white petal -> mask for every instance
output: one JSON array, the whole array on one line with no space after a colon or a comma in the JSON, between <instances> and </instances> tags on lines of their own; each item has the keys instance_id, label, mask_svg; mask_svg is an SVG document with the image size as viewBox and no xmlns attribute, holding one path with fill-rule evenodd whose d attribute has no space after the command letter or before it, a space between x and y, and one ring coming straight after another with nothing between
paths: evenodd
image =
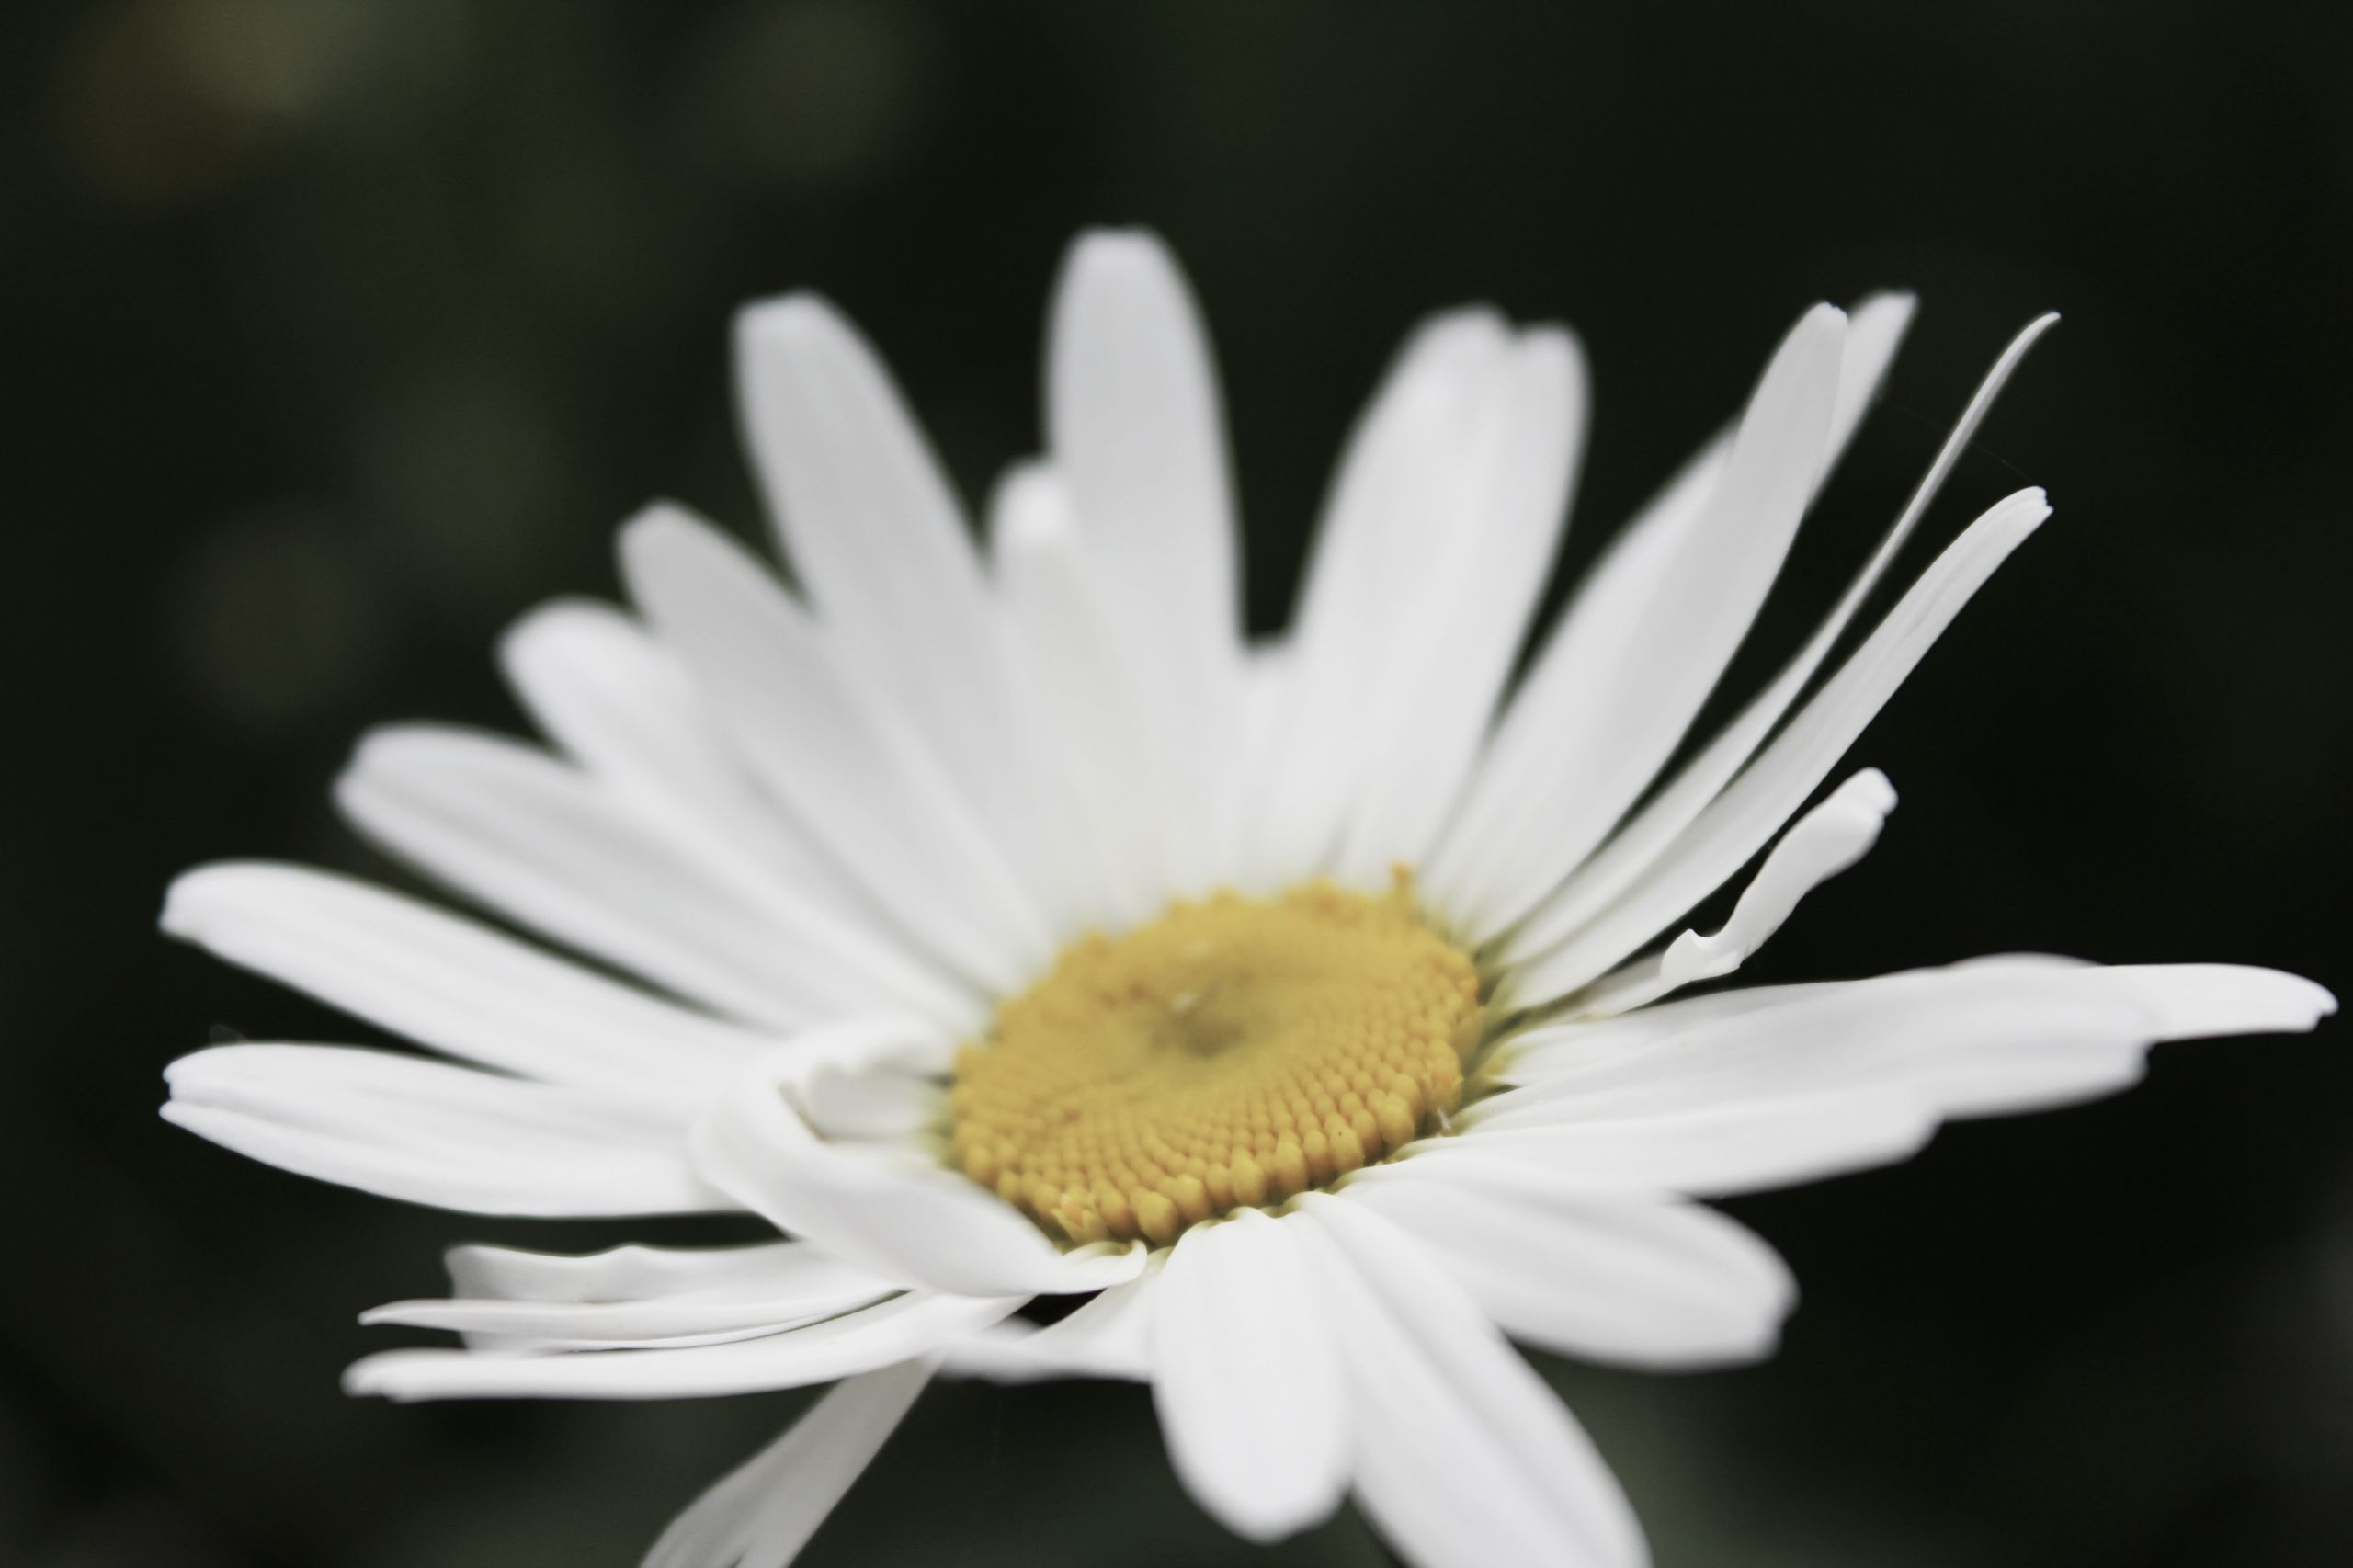
<instances>
[{"instance_id":1,"label":"white petal","mask_svg":"<svg viewBox=\"0 0 2353 1568\"><path fill-rule=\"evenodd\" d=\"M642 1568L786 1568L891 1436L933 1374L930 1360L919 1358L847 1379L821 1399L779 1438L702 1495L659 1538Z\"/></svg>"},{"instance_id":2,"label":"white petal","mask_svg":"<svg viewBox=\"0 0 2353 1568\"><path fill-rule=\"evenodd\" d=\"M1824 986L1793 987L1756 1008L1695 1017L1690 1028L1649 1039L1633 1050L1582 1055L1575 1028L1562 1030L1505 1068L1533 1082L1476 1108L1481 1127L1559 1127L1728 1108L1809 1094L1877 1088L1912 1096L1926 1110L1947 1117L2009 1112L2066 1103L2122 1086L2137 1075L2144 1051L2156 1040L2220 1033L2306 1029L2335 1007L2332 996L2308 981L2268 971L2202 965L2102 968L2019 956Z\"/></svg>"},{"instance_id":3,"label":"white petal","mask_svg":"<svg viewBox=\"0 0 2353 1568\"><path fill-rule=\"evenodd\" d=\"M1772 1352L1780 1321L1794 1302L1795 1284L1778 1257L1754 1234L1714 1210L1644 1194L1601 1192L1555 1178L1549 1169L1523 1161L1483 1157L1470 1150L1449 1157L1412 1161L1414 1178L1351 1183L1343 1195L1380 1212L1431 1249L1489 1315L1514 1337L1566 1354L1647 1368L1682 1368L1749 1362Z\"/></svg>"},{"instance_id":4,"label":"white petal","mask_svg":"<svg viewBox=\"0 0 2353 1568\"><path fill-rule=\"evenodd\" d=\"M1572 935L1544 910L1512 938L1506 960L1520 964L1512 980L1515 997L1523 1006L1563 995L1599 975L1734 873L1797 809L1969 599L2007 556L2050 513L2040 490L2013 494L1984 515L1934 562L1843 667L1628 892Z\"/></svg>"},{"instance_id":5,"label":"white petal","mask_svg":"<svg viewBox=\"0 0 2353 1568\"><path fill-rule=\"evenodd\" d=\"M1176 858L1211 887L1227 876L1233 801L1227 757L1235 741L1240 663L1238 570L1234 519L1217 384L1205 332L1185 281L1165 247L1147 233L1089 233L1073 246L1055 293L1048 349L1046 420L1051 462L1068 487L1082 538L1101 568L1113 626L1132 658L1155 733L1154 757L1176 783L1166 823Z\"/></svg>"},{"instance_id":6,"label":"white petal","mask_svg":"<svg viewBox=\"0 0 2353 1568\"><path fill-rule=\"evenodd\" d=\"M735 337L743 426L789 559L822 617L859 657L894 663L915 651L953 644L969 656L985 650L986 594L969 531L939 466L872 348L830 303L814 295L798 294L747 306L737 315Z\"/></svg>"},{"instance_id":7,"label":"white petal","mask_svg":"<svg viewBox=\"0 0 2353 1568\"><path fill-rule=\"evenodd\" d=\"M166 931L417 1041L454 1055L546 1081L610 1088L687 1113L699 1105L710 1083L722 1080L773 1040L654 998L424 903L340 876L295 866L234 862L200 868L176 880L161 922Z\"/></svg>"},{"instance_id":8,"label":"white petal","mask_svg":"<svg viewBox=\"0 0 2353 1568\"><path fill-rule=\"evenodd\" d=\"M1053 947L1036 909L984 825L936 759L818 636L816 628L756 561L711 528L672 507L643 513L622 531L622 561L631 593L669 643L680 650L730 724L729 733L763 781L891 916L932 952L985 987L1003 990L1024 984L1051 957Z\"/></svg>"},{"instance_id":9,"label":"white petal","mask_svg":"<svg viewBox=\"0 0 2353 1568\"><path fill-rule=\"evenodd\" d=\"M1362 724L1374 710L1382 678L1401 656L1392 631L1415 611L1429 559L1457 521L1474 425L1495 405L1488 392L1509 355L1510 329L1492 310L1455 311L1423 324L1408 339L1347 439L1314 538L1290 632L1290 673L1261 788L1245 822L1248 871L1257 885L1277 888L1327 863L1366 768L1370 747Z\"/></svg>"},{"instance_id":10,"label":"white petal","mask_svg":"<svg viewBox=\"0 0 2353 1568\"><path fill-rule=\"evenodd\" d=\"M1833 417L1826 472L1844 451L1875 396L1915 313L1917 298L1904 291L1882 291L1860 300L1851 312L1839 379L1837 403Z\"/></svg>"},{"instance_id":11,"label":"white petal","mask_svg":"<svg viewBox=\"0 0 2353 1568\"><path fill-rule=\"evenodd\" d=\"M982 819L989 823L1034 897L1058 893L1052 817L1043 812L1021 747L1007 653L970 531L937 463L876 355L848 323L823 300L804 294L749 306L737 319L737 343L745 430L791 562L828 636L905 718Z\"/></svg>"},{"instance_id":12,"label":"white petal","mask_svg":"<svg viewBox=\"0 0 2353 1568\"><path fill-rule=\"evenodd\" d=\"M1907 1159L1927 1142L1937 1126L1937 1115L1917 1095L1890 1088L1791 1095L1652 1115L1590 1116L1564 1121L1552 1102L1515 1103L1509 1095L1484 1102L1460 1123L1462 1135L1428 1140L1408 1158L1367 1173L1360 1180L1442 1178L1448 1163L1461 1155L1522 1161L1567 1188L1607 1192L1672 1192L1709 1198L1802 1183Z\"/></svg>"},{"instance_id":13,"label":"white petal","mask_svg":"<svg viewBox=\"0 0 2353 1568\"><path fill-rule=\"evenodd\" d=\"M764 1392L833 1381L925 1356L1012 1312L1022 1298L973 1298L915 1291L813 1324L756 1338L672 1349L627 1349L527 1357L430 1349L392 1350L361 1359L346 1371L346 1392L406 1401L456 1398L665 1399Z\"/></svg>"},{"instance_id":14,"label":"white petal","mask_svg":"<svg viewBox=\"0 0 2353 1568\"><path fill-rule=\"evenodd\" d=\"M2111 983L2128 988L2152 1012L2158 1040L2176 1040L2257 1033L2305 1032L2336 1010L2336 997L2325 988L2301 977L2268 969L2224 964L2173 964L2075 969L2074 983L2087 987Z\"/></svg>"},{"instance_id":15,"label":"white petal","mask_svg":"<svg viewBox=\"0 0 2353 1568\"><path fill-rule=\"evenodd\" d=\"M1653 799L1644 804L1546 901L1544 920L1563 930L1582 923L1633 884L1751 757L1817 672L1896 556L1982 424L1997 395L2028 351L2056 318L2045 315L2018 335L1985 378L1894 525L1829 616L1781 673ZM1868 303L1857 315L1848 341L1850 362L1858 346L1874 335L1885 339L1887 325ZM1848 381L1841 378L1842 403Z\"/></svg>"},{"instance_id":16,"label":"white petal","mask_svg":"<svg viewBox=\"0 0 2353 1568\"><path fill-rule=\"evenodd\" d=\"M742 1019L770 1027L788 1026L842 1009L886 1003L938 1003L938 986L919 971L865 949L844 928L811 910L790 924L790 911L702 871L601 794L587 778L539 750L491 734L418 725L379 729L366 737L336 787L337 803L366 833L437 878L498 911L573 946Z\"/></svg>"},{"instance_id":17,"label":"white petal","mask_svg":"<svg viewBox=\"0 0 2353 1568\"><path fill-rule=\"evenodd\" d=\"M1418 861L1461 784L1550 567L1586 427L1585 368L1574 343L1556 328L1515 335L1493 312L1471 309L1434 319L1411 337L1351 437L1341 463L1302 595L1289 682L1247 823L1253 885L1275 886L1327 868L1337 846L1341 874L1356 881L1381 881L1395 860Z\"/></svg>"},{"instance_id":18,"label":"white petal","mask_svg":"<svg viewBox=\"0 0 2353 1568\"><path fill-rule=\"evenodd\" d=\"M1446 846L1431 866L1431 894L1482 936L1493 935L1526 912L1596 846L1665 761L1737 648L1775 578L1825 461L1840 377L1847 318L1825 304L1810 311L1783 340L1753 397L1722 468L1688 526L1665 541L1640 588L1566 620L1546 644L1497 733Z\"/></svg>"},{"instance_id":19,"label":"white petal","mask_svg":"<svg viewBox=\"0 0 2353 1568\"><path fill-rule=\"evenodd\" d=\"M1632 963L1597 983L1574 1006L1576 1013L1603 1016L1625 1012L1692 983L1730 974L1779 929L1807 892L1859 860L1873 846L1897 798L1883 774L1875 768L1859 771L1799 820L1776 845L1740 897L1725 926L1711 937L1687 929L1659 956Z\"/></svg>"},{"instance_id":20,"label":"white petal","mask_svg":"<svg viewBox=\"0 0 2353 1568\"><path fill-rule=\"evenodd\" d=\"M1745 987L1654 1004L1631 1013L1543 1025L1507 1038L1483 1065L1485 1074L1514 1085L1539 1084L1591 1070L1596 1065L1639 1053L1656 1041L1677 1037L1702 1025L1772 1007L1810 995L1827 994L1850 982L1822 982L1801 984Z\"/></svg>"},{"instance_id":21,"label":"white petal","mask_svg":"<svg viewBox=\"0 0 2353 1568\"><path fill-rule=\"evenodd\" d=\"M1103 1256L1082 1250L1063 1255L1018 1210L979 1185L920 1154L897 1154L867 1146L822 1142L787 1098L788 1079L798 1068L789 1055L756 1065L697 1126L690 1144L697 1167L710 1182L784 1229L890 1279L972 1296L1018 1296L1093 1290L1131 1277L1142 1267L1142 1250Z\"/></svg>"},{"instance_id":22,"label":"white petal","mask_svg":"<svg viewBox=\"0 0 2353 1568\"><path fill-rule=\"evenodd\" d=\"M1324 1518L1336 1506L1346 1483L1347 1407L1340 1372L1297 1251L1297 1223L1245 1209L1224 1223L1194 1227L1179 1239L1156 1287L1152 1335L1153 1391L1165 1442L1177 1475L1194 1499L1233 1531L1261 1544L1279 1540Z\"/></svg>"},{"instance_id":23,"label":"white petal","mask_svg":"<svg viewBox=\"0 0 2353 1568\"><path fill-rule=\"evenodd\" d=\"M1874 845L1897 796L1884 775L1875 768L1866 768L1849 778L1782 836L1741 896L1723 927L1711 937L1688 930L1668 948L1661 962L1661 978L1668 991L1730 973L1778 930L1807 892L1859 860Z\"/></svg>"},{"instance_id":24,"label":"white petal","mask_svg":"<svg viewBox=\"0 0 2353 1568\"><path fill-rule=\"evenodd\" d=\"M1586 402L1584 361L1574 341L1557 328L1520 334L1489 379L1480 416L1449 460L1462 480L1442 517L1428 520L1421 562L1399 563L1410 578L1410 612L1389 626L1379 666L1382 677L1353 716L1369 732L1364 777L1338 853L1337 874L1355 886L1381 886L1396 863L1421 864L1464 785L1558 546L1585 430Z\"/></svg>"},{"instance_id":25,"label":"white petal","mask_svg":"<svg viewBox=\"0 0 2353 1568\"><path fill-rule=\"evenodd\" d=\"M1165 604L1180 647L1200 645L1217 628L1232 634L1237 612L1233 510L1215 370L1198 308L1175 260L1156 237L1140 231L1097 231L1074 244L1056 290L1048 369L1048 426L1054 464L1064 475L1090 537L1120 562L1128 594Z\"/></svg>"},{"instance_id":26,"label":"white petal","mask_svg":"<svg viewBox=\"0 0 2353 1568\"><path fill-rule=\"evenodd\" d=\"M1567 1568L1639 1568L1649 1561L1638 1525L1616 1482L1570 1415L1431 1254L1365 1205L1339 1197L1311 1193L1301 1199L1311 1272L1347 1372L1355 1447L1354 1489L1360 1506L1402 1557L1422 1568L1485 1568L1504 1563Z\"/></svg>"},{"instance_id":27,"label":"white petal","mask_svg":"<svg viewBox=\"0 0 2353 1568\"><path fill-rule=\"evenodd\" d=\"M679 1132L642 1108L585 1090L523 1081L382 1051L269 1043L217 1047L180 1059L165 1071L174 1098L162 1108L165 1119L253 1158L301 1174L392 1198L472 1212L545 1216L628 1215L722 1210L732 1206L689 1170Z\"/></svg>"},{"instance_id":28,"label":"white petal","mask_svg":"<svg viewBox=\"0 0 2353 1568\"><path fill-rule=\"evenodd\" d=\"M947 1092L933 1076L880 1069L851 1069L827 1064L813 1069L802 1078L797 1097L809 1124L824 1138L905 1144L948 1120Z\"/></svg>"}]
</instances>

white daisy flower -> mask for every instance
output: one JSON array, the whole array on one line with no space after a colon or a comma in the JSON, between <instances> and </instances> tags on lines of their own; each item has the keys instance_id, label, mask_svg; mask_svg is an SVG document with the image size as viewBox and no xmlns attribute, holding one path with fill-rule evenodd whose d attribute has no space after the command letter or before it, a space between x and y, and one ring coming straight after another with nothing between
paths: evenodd
<instances>
[{"instance_id":1,"label":"white daisy flower","mask_svg":"<svg viewBox=\"0 0 2353 1568\"><path fill-rule=\"evenodd\" d=\"M1471 309L1430 321L1407 342L1343 453L1292 629L1263 644L1241 632L1233 502L1211 352L1176 267L1149 235L1102 233L1075 245L1051 310L1043 459L1013 471L994 497L984 552L876 356L831 306L805 294L750 307L737 335L744 422L798 591L710 525L665 506L629 524L620 551L633 610L562 601L526 617L502 653L549 745L419 724L369 735L337 790L362 830L429 877L585 963L398 893L290 865L219 864L177 881L165 927L453 1060L306 1043L230 1044L175 1063L168 1119L260 1160L386 1196L482 1214L626 1216L745 1210L777 1228L766 1245L555 1256L473 1245L452 1254L453 1297L383 1306L372 1320L457 1332L465 1348L392 1350L352 1368L351 1389L392 1397L663 1398L838 1384L779 1440L692 1506L652 1552L662 1568L777 1568L797 1552L938 1369L1014 1380L1078 1374L1148 1382L1177 1474L1210 1513L1256 1541L1312 1526L1348 1496L1416 1564L1640 1563L1643 1538L1609 1471L1512 1342L1607 1362L1676 1369L1767 1354L1794 1287L1763 1242L1699 1201L1907 1157L1942 1119L2064 1104L2130 1085L2157 1040L2310 1028L2334 1002L2294 976L2220 965L2116 968L2016 956L1856 982L1671 994L1733 972L1813 886L1869 851L1895 795L1868 768L1797 814L1928 645L2049 508L2027 489L1980 516L1825 678L1823 672L2040 322L2000 359L1897 523L1817 633L1729 723L1667 771L1771 585L1802 514L1861 417L1912 311L1899 295L1807 312L1776 350L1746 410L1626 527L1511 681L1563 525L1585 428L1585 369L1571 336ZM1779 834L1720 930L1675 931ZM1017 1314L1036 1297L1086 1298L1046 1325Z\"/></svg>"}]
</instances>

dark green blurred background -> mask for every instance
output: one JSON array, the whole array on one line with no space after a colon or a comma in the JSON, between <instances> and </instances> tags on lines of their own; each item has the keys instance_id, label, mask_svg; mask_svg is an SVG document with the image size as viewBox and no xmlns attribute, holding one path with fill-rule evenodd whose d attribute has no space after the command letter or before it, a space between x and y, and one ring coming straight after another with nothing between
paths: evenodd
<instances>
[{"instance_id":1,"label":"dark green blurred background","mask_svg":"<svg viewBox=\"0 0 2353 1568\"><path fill-rule=\"evenodd\" d=\"M0 14L0 350L6 353L7 837L1 887L0 1562L40 1566L621 1567L688 1497L784 1422L797 1397L645 1406L384 1407L336 1392L363 1306L438 1289L439 1246L460 1237L586 1247L620 1232L444 1218L258 1169L157 1121L158 1069L221 1027L267 1038L368 1039L326 1012L163 943L152 925L167 878L199 858L255 854L381 869L329 815L326 785L358 730L385 717L518 722L488 662L499 626L543 595L611 591L610 525L657 494L757 529L731 426L723 346L735 301L800 284L833 293L890 353L970 495L1034 442L1040 312L1061 245L1086 222L1152 222L1188 263L1218 331L1250 525L1253 617L1279 621L1335 442L1402 331L1425 311L1477 297L1577 327L1596 365L1596 434L1568 555L1572 569L1741 396L1774 338L1808 301L1910 285L1926 307L1885 401L1808 532L1743 673L1767 668L1836 594L2008 333L2046 306L2067 312L1962 468L1918 555L2008 488L2047 484L2059 508L1859 747L1905 794L1879 853L1817 896L1756 968L1766 978L1847 975L2006 949L2271 962L2346 983L2347 452L2353 452L2353 59L2313 5L1471 6L376 0L12 0ZM1909 1167L1738 1205L1796 1264L1808 1295L1774 1364L1682 1380L1551 1367L1643 1507L1664 1568L2341 1564L2353 1555L2353 1073L2329 1028L2316 1038L2166 1048L2144 1090L2097 1108L1950 1131ZM1259 1562L1181 1500L1133 1389L949 1387L930 1394L805 1561L938 1564ZM1381 1562L1347 1517L1265 1561Z\"/></svg>"}]
</instances>

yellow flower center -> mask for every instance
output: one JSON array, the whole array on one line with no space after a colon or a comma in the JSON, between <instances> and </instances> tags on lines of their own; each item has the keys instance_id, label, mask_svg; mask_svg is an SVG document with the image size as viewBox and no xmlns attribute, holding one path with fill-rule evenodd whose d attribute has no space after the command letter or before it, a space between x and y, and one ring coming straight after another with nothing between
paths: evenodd
<instances>
[{"instance_id":1,"label":"yellow flower center","mask_svg":"<svg viewBox=\"0 0 2353 1568\"><path fill-rule=\"evenodd\" d=\"M1189 1224L1242 1207L1273 1204L1392 1153L1458 1104L1464 1062L1480 1038L1479 980L1473 960L1418 921L1403 875L1391 895L1371 898L1317 881L1266 901L1227 893L1174 905L1159 919L1118 937L1090 936L1067 947L1045 979L999 1006L990 1038L957 1054L949 1161L1029 1213L1051 1235L1075 1243L1140 1236L1165 1244Z\"/></svg>"}]
</instances>

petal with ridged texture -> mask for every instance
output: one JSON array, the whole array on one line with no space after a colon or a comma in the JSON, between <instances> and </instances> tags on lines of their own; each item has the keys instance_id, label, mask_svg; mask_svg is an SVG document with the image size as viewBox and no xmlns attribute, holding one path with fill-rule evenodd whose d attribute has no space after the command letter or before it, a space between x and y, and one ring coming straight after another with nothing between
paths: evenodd
<instances>
[{"instance_id":1,"label":"petal with ridged texture","mask_svg":"<svg viewBox=\"0 0 2353 1568\"><path fill-rule=\"evenodd\" d=\"M1340 1370L1317 1312L1299 1250L1299 1223L1245 1208L1224 1223L1193 1228L1179 1239L1157 1282L1152 1324L1152 1387L1165 1438L1178 1476L1197 1502L1237 1533L1265 1544L1324 1518L1338 1503L1347 1477L1347 1410Z\"/></svg>"},{"instance_id":2,"label":"petal with ridged texture","mask_svg":"<svg viewBox=\"0 0 2353 1568\"><path fill-rule=\"evenodd\" d=\"M891 918L926 949L984 988L1000 990L1021 983L1051 955L1052 940L987 823L958 789L949 771L831 643L764 565L716 529L676 508L657 507L633 519L621 535L622 565L632 596L667 642L679 650L723 717L748 766Z\"/></svg>"},{"instance_id":3,"label":"petal with ridged texture","mask_svg":"<svg viewBox=\"0 0 2353 1568\"><path fill-rule=\"evenodd\" d=\"M959 1006L935 978L900 954L874 946L817 909L692 861L583 773L541 750L490 733L421 724L381 728L366 737L336 787L337 802L362 829L399 856L483 904L578 949L743 1021L770 1028L791 1026L883 995L908 1006Z\"/></svg>"},{"instance_id":4,"label":"petal with ridged texture","mask_svg":"<svg viewBox=\"0 0 2353 1568\"><path fill-rule=\"evenodd\" d=\"M709 1090L773 1042L775 1037L730 1024L611 981L428 904L353 880L303 867L247 862L209 866L181 875L168 893L162 923L167 932L431 1048L489 1066L548 1082L607 1089L690 1116Z\"/></svg>"},{"instance_id":5,"label":"petal with ridged texture","mask_svg":"<svg viewBox=\"0 0 2353 1568\"><path fill-rule=\"evenodd\" d=\"M1492 1319L1517 1340L1590 1359L1658 1369L1739 1364L1768 1355L1777 1344L1779 1324L1795 1301L1795 1285L1779 1258L1748 1230L1711 1210L1648 1194L1575 1187L1527 1162L1482 1157L1468 1149L1457 1156L1406 1163L1396 1179L1352 1183L1342 1195L1380 1213L1427 1246Z\"/></svg>"},{"instance_id":6,"label":"petal with ridged texture","mask_svg":"<svg viewBox=\"0 0 2353 1568\"><path fill-rule=\"evenodd\" d=\"M1346 1369L1353 1412L1354 1495L1381 1532L1416 1568L1485 1568L1503 1562L1539 1568L1643 1568L1649 1559L1641 1530L1617 1482L1567 1410L1431 1253L1363 1203L1312 1193L1302 1200L1312 1277Z\"/></svg>"}]
</instances>

